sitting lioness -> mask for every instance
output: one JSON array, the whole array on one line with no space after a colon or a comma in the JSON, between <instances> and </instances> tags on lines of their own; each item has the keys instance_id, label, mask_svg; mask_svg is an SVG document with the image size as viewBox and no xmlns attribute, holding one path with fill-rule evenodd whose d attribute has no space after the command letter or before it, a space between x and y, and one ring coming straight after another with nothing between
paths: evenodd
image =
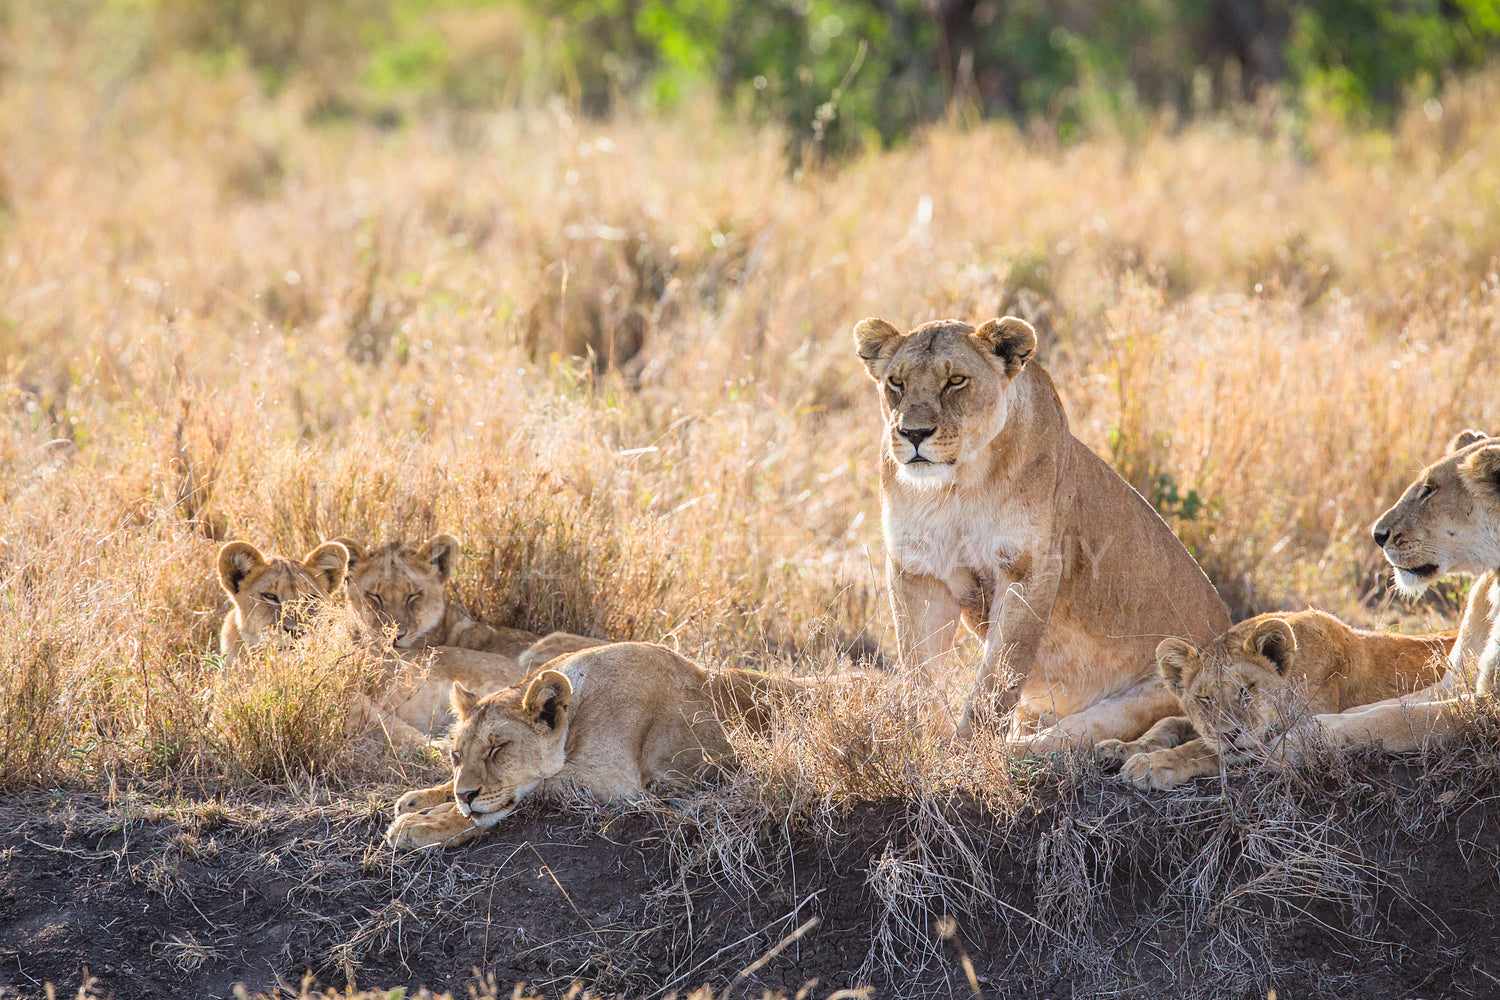
<instances>
[{"instance_id":1,"label":"sitting lioness","mask_svg":"<svg viewBox=\"0 0 1500 1000\"><path fill-rule=\"evenodd\" d=\"M1166 789L1220 770L1220 764L1248 760L1302 719L1318 713L1337 712L1416 690L1436 680L1457 636L1456 631L1416 636L1356 629L1323 612L1311 609L1289 614L1269 613L1241 622L1201 649L1179 639L1165 639L1157 649L1158 670L1179 701L1185 717L1163 719L1136 742L1105 741L1097 748L1100 755L1123 760L1122 777L1141 788Z\"/></svg>"},{"instance_id":2,"label":"sitting lioness","mask_svg":"<svg viewBox=\"0 0 1500 1000\"><path fill-rule=\"evenodd\" d=\"M217 571L220 584L233 604L221 629L220 646L226 664L232 665L244 647L289 640L301 630L309 608L317 602L329 602L343 582L349 554L339 543L325 543L314 548L301 562L282 556L266 556L255 546L242 540L225 544L218 553Z\"/></svg>"},{"instance_id":3,"label":"sitting lioness","mask_svg":"<svg viewBox=\"0 0 1500 1000\"><path fill-rule=\"evenodd\" d=\"M408 793L399 798L386 840L397 848L463 843L507 817L531 794L566 789L582 790L606 800L631 796L654 784L680 782L735 763L721 718L739 714L753 731L763 731L770 721L769 702L805 689L807 682L732 668L712 673L665 647L642 643L615 643L577 652L507 689L482 698L456 684L452 691L453 709L459 720L451 738L455 777L445 784Z\"/></svg>"},{"instance_id":4,"label":"sitting lioness","mask_svg":"<svg viewBox=\"0 0 1500 1000\"><path fill-rule=\"evenodd\" d=\"M956 731L963 737L990 711L1014 711L1012 738L1023 738L1042 725L1052 727L1027 743L1038 750L1107 739L1134 739L1160 718L1178 713L1176 701L1155 670L1154 650L1161 638L1174 636L1205 642L1229 627L1227 611L1210 582L1155 510L1113 470L1070 432L1062 404L1047 372L1032 360L1036 334L1025 321L1010 316L975 327L955 320L931 322L905 335L882 319L865 319L853 331L857 350L878 389L886 427L880 477L888 578L901 661L943 679L961 620L984 641L984 655Z\"/></svg>"},{"instance_id":5,"label":"sitting lioness","mask_svg":"<svg viewBox=\"0 0 1500 1000\"><path fill-rule=\"evenodd\" d=\"M1450 573L1476 574L1447 671L1437 683L1416 693L1343 713L1318 715L1316 721L1323 736L1336 745L1377 743L1392 751L1414 750L1429 741L1444 742L1456 732L1465 718L1463 696L1473 693L1485 699L1494 695L1500 662L1500 440L1470 429L1455 436L1445 457L1425 469L1372 528L1372 536L1393 568L1397 588L1411 596L1419 595L1434 581Z\"/></svg>"},{"instance_id":6,"label":"sitting lioness","mask_svg":"<svg viewBox=\"0 0 1500 1000\"><path fill-rule=\"evenodd\" d=\"M346 589L350 605L363 622L377 630L394 629L394 646L400 650L429 646L453 646L496 653L515 658L542 637L522 630L489 626L476 622L458 602L449 599L445 591L460 550L458 540L451 534L440 534L420 544L392 542L371 550L349 536L336 539L349 553Z\"/></svg>"}]
</instances>

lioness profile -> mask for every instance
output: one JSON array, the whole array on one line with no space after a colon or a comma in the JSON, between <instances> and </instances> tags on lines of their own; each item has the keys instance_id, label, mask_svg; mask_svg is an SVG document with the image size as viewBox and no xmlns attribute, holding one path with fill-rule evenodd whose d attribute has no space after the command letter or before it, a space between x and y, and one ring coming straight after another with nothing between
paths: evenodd
<instances>
[{"instance_id":1,"label":"lioness profile","mask_svg":"<svg viewBox=\"0 0 1500 1000\"><path fill-rule=\"evenodd\" d=\"M217 571L220 584L233 603L220 632L220 647L226 664L233 664L244 647L289 640L303 628L310 607L331 600L343 582L348 560L347 550L339 543L325 543L314 548L300 562L284 556L267 556L251 543L240 541L226 543L218 552Z\"/></svg>"},{"instance_id":2,"label":"lioness profile","mask_svg":"<svg viewBox=\"0 0 1500 1000\"><path fill-rule=\"evenodd\" d=\"M1435 681L1457 637L1457 631L1418 636L1356 629L1323 612L1311 609L1289 614L1268 613L1241 622L1201 649L1180 639L1166 639L1157 647L1157 668L1181 704L1184 717L1164 719L1133 744L1107 740L1097 747L1101 755L1124 760L1121 777L1142 788L1165 789L1220 770L1220 764L1244 761L1274 742L1294 724L1317 713L1334 713L1419 689Z\"/></svg>"},{"instance_id":3,"label":"lioness profile","mask_svg":"<svg viewBox=\"0 0 1500 1000\"><path fill-rule=\"evenodd\" d=\"M886 427L880 477L888 582L902 662L931 672L941 684L961 620L984 641L984 654L957 728L962 737L991 710L1014 713L1012 737L1051 725L1029 744L1041 748L1138 736L1160 718L1177 713L1177 703L1155 670L1154 648L1166 636L1206 642L1229 627L1227 611L1209 581L1155 510L1112 469L1073 435L1051 378L1033 359L1036 333L1025 321L1010 316L975 327L955 320L931 322L904 335L883 319L865 319L853 331L857 350L878 388Z\"/></svg>"},{"instance_id":4,"label":"lioness profile","mask_svg":"<svg viewBox=\"0 0 1500 1000\"><path fill-rule=\"evenodd\" d=\"M459 720L451 738L455 775L448 783L402 795L386 838L396 848L463 843L509 816L529 794L567 789L584 790L604 800L628 797L654 784L682 782L734 764L733 752L721 718L739 714L753 732L769 725L771 700L803 691L807 682L732 668L712 673L663 646L634 642L610 644L577 652L509 688L481 698L457 684L452 689L453 709Z\"/></svg>"},{"instance_id":5,"label":"lioness profile","mask_svg":"<svg viewBox=\"0 0 1500 1000\"><path fill-rule=\"evenodd\" d=\"M1335 745L1377 743L1394 752L1416 749L1429 741L1443 742L1456 732L1464 719L1463 696L1471 693L1487 699L1496 693L1496 673L1500 666L1500 440L1470 429L1455 436L1446 455L1422 471L1394 505L1372 526L1372 535L1392 567L1397 588L1411 596L1419 595L1433 582L1450 573L1476 574L1447 671L1437 683L1418 692L1346 712L1316 716L1321 733Z\"/></svg>"}]
</instances>

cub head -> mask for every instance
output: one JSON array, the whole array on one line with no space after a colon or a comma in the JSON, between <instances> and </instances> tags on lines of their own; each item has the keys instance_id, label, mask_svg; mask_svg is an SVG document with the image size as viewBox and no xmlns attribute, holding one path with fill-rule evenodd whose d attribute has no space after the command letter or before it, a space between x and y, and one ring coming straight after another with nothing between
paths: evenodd
<instances>
[{"instance_id":1,"label":"cub head","mask_svg":"<svg viewBox=\"0 0 1500 1000\"><path fill-rule=\"evenodd\" d=\"M1422 471L1397 502L1372 527L1372 536L1393 568L1397 588L1409 596L1419 595L1434 581L1451 572L1479 574L1500 567L1500 439L1467 429L1453 439L1445 456Z\"/></svg>"},{"instance_id":2,"label":"cub head","mask_svg":"<svg viewBox=\"0 0 1500 1000\"><path fill-rule=\"evenodd\" d=\"M1303 675L1294 669L1299 647L1290 623L1271 614L1244 621L1201 649L1177 637L1161 641L1156 652L1159 672L1204 741L1228 762L1246 759L1260 746L1284 732L1293 718L1298 690L1292 679Z\"/></svg>"},{"instance_id":3,"label":"cub head","mask_svg":"<svg viewBox=\"0 0 1500 1000\"><path fill-rule=\"evenodd\" d=\"M441 534L419 544L393 542L370 551L350 537L337 539L349 552L347 589L350 605L365 624L380 631L395 627L394 645L400 649L423 645L431 632L442 624L446 609L445 586L452 573L459 548L457 538L448 534Z\"/></svg>"},{"instance_id":4,"label":"cub head","mask_svg":"<svg viewBox=\"0 0 1500 1000\"><path fill-rule=\"evenodd\" d=\"M492 826L511 814L540 783L560 773L565 763L573 686L567 676L556 670L543 670L520 683L482 698L455 683L452 689L452 708L458 720L453 733L451 756L455 768L454 793L458 809L480 826Z\"/></svg>"},{"instance_id":5,"label":"cub head","mask_svg":"<svg viewBox=\"0 0 1500 1000\"><path fill-rule=\"evenodd\" d=\"M277 642L296 637L315 603L329 601L343 582L348 558L347 550L337 542L324 543L313 549L301 562L282 556L267 557L251 543L236 541L224 545L220 550L217 563L219 582L233 603L242 642L252 646L267 642Z\"/></svg>"},{"instance_id":6,"label":"cub head","mask_svg":"<svg viewBox=\"0 0 1500 1000\"><path fill-rule=\"evenodd\" d=\"M1031 358L1037 344L1034 328L1017 317L989 320L977 329L955 319L927 323L904 335L885 320L871 318L860 321L853 332L857 351L879 389L886 429L885 449L901 481L917 487L934 487L952 483L963 466L979 458L1005 425L1009 409L1009 388Z\"/></svg>"}]
</instances>

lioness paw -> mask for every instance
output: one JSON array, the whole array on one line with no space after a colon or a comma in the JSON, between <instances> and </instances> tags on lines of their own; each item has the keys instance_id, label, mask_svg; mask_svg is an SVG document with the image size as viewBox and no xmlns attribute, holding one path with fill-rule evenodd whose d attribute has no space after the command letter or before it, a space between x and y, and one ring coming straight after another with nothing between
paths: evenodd
<instances>
[{"instance_id":1,"label":"lioness paw","mask_svg":"<svg viewBox=\"0 0 1500 1000\"><path fill-rule=\"evenodd\" d=\"M477 837L481 830L467 817L460 813L454 803L450 802L421 811L398 814L386 831L385 841L396 850L406 850L437 846L460 846Z\"/></svg>"}]
</instances>

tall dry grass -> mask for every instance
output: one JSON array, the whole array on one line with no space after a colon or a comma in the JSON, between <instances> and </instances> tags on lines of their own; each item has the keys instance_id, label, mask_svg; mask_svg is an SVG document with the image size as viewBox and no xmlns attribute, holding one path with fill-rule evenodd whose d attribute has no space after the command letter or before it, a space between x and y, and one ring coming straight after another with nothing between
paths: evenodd
<instances>
[{"instance_id":1,"label":"tall dry grass","mask_svg":"<svg viewBox=\"0 0 1500 1000\"><path fill-rule=\"evenodd\" d=\"M437 117L398 128L308 122L312 98L292 86L269 99L249 74L173 61L145 70L99 40L56 29L44 6L21 6L10 16L0 88L0 498L0 785L96 783L132 773L250 781L339 763L353 746L332 716L291 712L361 682L357 655L302 653L250 681L226 681L213 648L223 602L213 579L213 551L228 536L294 554L341 533L380 539L453 531L465 541L457 591L476 616L495 623L671 641L710 662L764 654L826 662L885 636L875 471L879 431L875 399L848 342L853 322L874 313L902 324L1019 311L1034 320L1076 432L1162 507L1238 613L1312 602L1360 621L1449 620L1456 605L1390 606L1366 525L1457 428L1500 425L1500 129L1495 76L1456 86L1385 134L1285 122L1270 108L1065 147L1001 124L934 130L908 147L817 172L788 174L781 139L690 108L673 120L584 121L562 108ZM766 751L822 795L841 788L883 793L942 782L932 748L905 744L898 700L867 708L873 722L809 721L819 737ZM823 759L818 740L872 748L854 771ZM252 732L285 732L284 745L261 746Z\"/></svg>"}]
</instances>

